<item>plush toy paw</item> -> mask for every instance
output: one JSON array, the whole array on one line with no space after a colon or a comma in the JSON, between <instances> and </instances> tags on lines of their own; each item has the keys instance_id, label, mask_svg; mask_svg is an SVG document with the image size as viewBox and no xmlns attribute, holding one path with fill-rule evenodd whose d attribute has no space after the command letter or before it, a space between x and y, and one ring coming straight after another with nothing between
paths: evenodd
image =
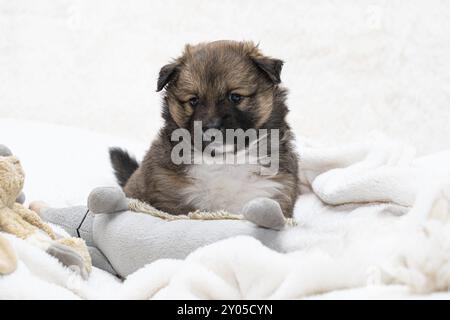
<instances>
[{"instance_id":1,"label":"plush toy paw","mask_svg":"<svg viewBox=\"0 0 450 320\"><path fill-rule=\"evenodd\" d=\"M89 273L88 268L85 263L82 257L72 248L68 246L55 242L48 248L46 252L52 256L58 259L62 264L81 276L85 281L88 277Z\"/></svg>"},{"instance_id":2,"label":"plush toy paw","mask_svg":"<svg viewBox=\"0 0 450 320\"><path fill-rule=\"evenodd\" d=\"M286 221L283 214L279 203L272 199L266 198L257 198L250 201L246 204L242 210L242 213L245 218L259 226L271 229L280 230L284 228Z\"/></svg>"},{"instance_id":3,"label":"plush toy paw","mask_svg":"<svg viewBox=\"0 0 450 320\"><path fill-rule=\"evenodd\" d=\"M46 203L42 201L31 201L29 205L29 209L35 212L40 215L42 211L50 207L49 206L47 203Z\"/></svg>"},{"instance_id":4,"label":"plush toy paw","mask_svg":"<svg viewBox=\"0 0 450 320\"><path fill-rule=\"evenodd\" d=\"M17 203L24 204L26 199L25 195L22 191L19 196L16 200Z\"/></svg>"},{"instance_id":5,"label":"plush toy paw","mask_svg":"<svg viewBox=\"0 0 450 320\"><path fill-rule=\"evenodd\" d=\"M96 214L110 213L114 213L128 210L128 202L126 196L123 191L119 188L115 187L100 187L102 188L97 188L92 191L88 198L88 207L90 211Z\"/></svg>"},{"instance_id":6,"label":"plush toy paw","mask_svg":"<svg viewBox=\"0 0 450 320\"><path fill-rule=\"evenodd\" d=\"M10 149L3 145L0 145L0 156L6 156L4 157L11 156L12 156L12 153Z\"/></svg>"},{"instance_id":7,"label":"plush toy paw","mask_svg":"<svg viewBox=\"0 0 450 320\"><path fill-rule=\"evenodd\" d=\"M14 272L17 266L17 258L13 250L8 241L4 238L0 236L0 275L5 275Z\"/></svg>"}]
</instances>

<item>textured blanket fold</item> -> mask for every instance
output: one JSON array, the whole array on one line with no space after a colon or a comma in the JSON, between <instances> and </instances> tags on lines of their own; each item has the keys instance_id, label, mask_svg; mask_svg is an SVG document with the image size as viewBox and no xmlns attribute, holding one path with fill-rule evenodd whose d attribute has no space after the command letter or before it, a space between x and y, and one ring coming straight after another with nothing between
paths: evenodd
<instances>
[{"instance_id":1,"label":"textured blanket fold","mask_svg":"<svg viewBox=\"0 0 450 320\"><path fill-rule=\"evenodd\" d=\"M342 147L326 148L311 147L308 143L299 146L302 168L301 181L303 186L312 191L325 203L333 205L340 205L348 203L365 203L388 202L406 206L412 206L418 201L425 201L424 197L435 198L441 189L445 189L445 185L449 183L450 173L450 151L441 152L430 156L415 158L415 150L411 147L389 139L378 134L374 134L374 139L366 143L354 144ZM430 194L430 188L434 190L435 195Z\"/></svg>"},{"instance_id":2,"label":"textured blanket fold","mask_svg":"<svg viewBox=\"0 0 450 320\"><path fill-rule=\"evenodd\" d=\"M414 149L381 136L374 136L374 140L342 146L325 147L302 141L299 145L302 193L296 205L295 216L299 225L288 230L283 241L295 251L286 255L270 250L254 239L247 237L239 237L221 241L199 249L184 260L160 260L139 270L121 282L96 269L88 281L83 281L61 266L57 261L14 237L5 235L14 247L19 258L19 269L11 275L0 278L0 298L27 298L46 297L95 299L100 298L155 299L176 298L227 299L294 299L312 296L341 289L360 288L359 297L364 297L364 292L371 297L389 298L390 289L394 298L405 297L411 294L448 290L450 286L450 225L447 221L450 213L450 151L423 157L415 157ZM404 289L399 297L398 284Z\"/></svg>"}]
</instances>

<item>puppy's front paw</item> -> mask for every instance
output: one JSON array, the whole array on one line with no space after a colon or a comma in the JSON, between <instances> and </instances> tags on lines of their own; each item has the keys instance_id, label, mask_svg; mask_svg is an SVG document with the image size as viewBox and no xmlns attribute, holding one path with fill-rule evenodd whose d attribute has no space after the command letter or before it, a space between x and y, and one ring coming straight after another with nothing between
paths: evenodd
<instances>
[{"instance_id":1,"label":"puppy's front paw","mask_svg":"<svg viewBox=\"0 0 450 320\"><path fill-rule=\"evenodd\" d=\"M279 230L283 229L286 223L282 210L278 202L272 199L266 198L257 198L250 201L246 204L242 210L242 213L245 218L259 226L271 229Z\"/></svg>"},{"instance_id":2,"label":"puppy's front paw","mask_svg":"<svg viewBox=\"0 0 450 320\"><path fill-rule=\"evenodd\" d=\"M59 260L62 264L81 276L85 280L87 279L89 274L88 269L82 257L75 251L71 247L58 243L53 243L46 251L46 252Z\"/></svg>"}]
</instances>

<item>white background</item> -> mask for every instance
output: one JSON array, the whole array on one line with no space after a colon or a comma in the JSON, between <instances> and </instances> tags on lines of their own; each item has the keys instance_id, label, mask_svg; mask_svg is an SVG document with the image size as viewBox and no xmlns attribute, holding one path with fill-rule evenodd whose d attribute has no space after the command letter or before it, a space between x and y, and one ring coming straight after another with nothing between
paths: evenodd
<instances>
[{"instance_id":1,"label":"white background","mask_svg":"<svg viewBox=\"0 0 450 320\"><path fill-rule=\"evenodd\" d=\"M49 0L0 0L0 118L29 119L84 128L129 139L148 143L161 125L160 114L160 95L155 92L158 69L181 52L185 43L223 39L250 40L260 42L263 52L286 61L282 77L289 90L290 121L298 134L334 143L363 137L371 130L383 131L390 136L414 143L422 153L450 147L450 1L425 0L421 1L333 1L329 0L291 1L232 0L226 1L191 1Z\"/></svg>"}]
</instances>

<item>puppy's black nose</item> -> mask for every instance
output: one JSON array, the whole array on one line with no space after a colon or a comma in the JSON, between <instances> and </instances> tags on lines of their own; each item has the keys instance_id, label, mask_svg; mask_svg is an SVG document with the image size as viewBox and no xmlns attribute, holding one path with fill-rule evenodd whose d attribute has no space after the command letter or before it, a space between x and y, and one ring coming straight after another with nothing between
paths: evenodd
<instances>
[{"instance_id":1,"label":"puppy's black nose","mask_svg":"<svg viewBox=\"0 0 450 320\"><path fill-rule=\"evenodd\" d=\"M220 129L222 126L222 119L220 118L215 118L208 121L204 122L203 127L203 131L205 131L209 129Z\"/></svg>"}]
</instances>

